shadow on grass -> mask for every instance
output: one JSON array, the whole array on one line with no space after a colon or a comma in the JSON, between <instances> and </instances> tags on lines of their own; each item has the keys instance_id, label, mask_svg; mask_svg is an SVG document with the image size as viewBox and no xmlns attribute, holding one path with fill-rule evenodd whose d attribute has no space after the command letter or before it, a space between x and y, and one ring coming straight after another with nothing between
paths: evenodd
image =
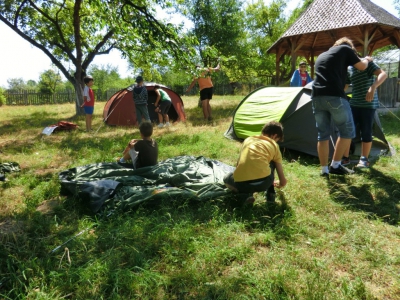
<instances>
[{"instance_id":1,"label":"shadow on grass","mask_svg":"<svg viewBox=\"0 0 400 300\"><path fill-rule=\"evenodd\" d=\"M333 200L344 205L350 209L356 211L362 211L366 213L368 217L373 219L378 218L387 223L393 225L398 225L400 221L400 183L395 179L375 169L371 168L367 170L358 170L365 174L356 174L351 176L367 176L374 184L364 183L360 185L350 185L347 180L347 176L337 176L331 177L328 183L330 187L330 193Z\"/></svg>"},{"instance_id":2,"label":"shadow on grass","mask_svg":"<svg viewBox=\"0 0 400 300\"><path fill-rule=\"evenodd\" d=\"M34 112L28 116L16 118L13 119L12 122L2 122L0 132L0 136L5 135L15 134L23 128L29 130L33 129L36 133L32 135L38 134L37 128L44 128L50 125L55 124L61 120L54 118L53 114L45 111L40 112ZM70 116L72 117L62 119L63 120L73 122L78 117L74 116Z\"/></svg>"},{"instance_id":3,"label":"shadow on grass","mask_svg":"<svg viewBox=\"0 0 400 300\"><path fill-rule=\"evenodd\" d=\"M319 165L319 161L318 157L313 156L305 153L290 149L284 148L283 150L281 147L282 158L289 162L296 162L304 166L315 165Z\"/></svg>"},{"instance_id":4,"label":"shadow on grass","mask_svg":"<svg viewBox=\"0 0 400 300\"><path fill-rule=\"evenodd\" d=\"M115 281L115 272L120 272L120 265L132 268L132 272L146 276L154 274L145 271L151 265L158 266L161 262L181 268L190 274L191 270L184 265L185 261L191 261L191 253L197 249L197 243L202 242L218 245L223 242L216 240L223 229L228 234L236 235L230 225L241 222L247 232L272 231L277 239L289 239L291 235L290 219L293 213L284 200L284 195L279 195L280 201L275 205L267 206L263 203L250 207L229 197L200 201L177 199L172 199L161 201L149 201L127 211L107 211L94 215L88 211L87 202L70 195L50 215L37 212L26 212L17 217L24 220L24 233L10 238L10 242L0 245L0 261L1 276L0 289L11 297L16 296L25 288L23 270L28 269L33 277L48 271L67 268L73 274L79 274L89 268L94 258L111 262L102 264L104 284ZM246 252L218 250L214 249L216 255L223 259L226 266L246 258ZM61 289L70 287L62 270L59 280L52 278L52 282ZM73 263L68 265L67 256L71 252ZM85 229L96 226L92 233ZM269 243L267 239L261 243ZM88 257L91 263L87 265ZM34 256L35 260L30 259Z\"/></svg>"}]
</instances>

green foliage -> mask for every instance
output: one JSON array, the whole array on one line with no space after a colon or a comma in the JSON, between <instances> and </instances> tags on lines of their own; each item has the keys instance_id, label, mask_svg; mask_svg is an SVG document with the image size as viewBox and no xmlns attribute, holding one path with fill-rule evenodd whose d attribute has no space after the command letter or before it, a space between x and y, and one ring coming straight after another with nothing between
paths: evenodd
<instances>
[{"instance_id":1,"label":"green foliage","mask_svg":"<svg viewBox=\"0 0 400 300\"><path fill-rule=\"evenodd\" d=\"M9 90L17 91L26 89L28 87L23 79L24 78L9 78L11 79L7 79L8 87Z\"/></svg>"},{"instance_id":2,"label":"green foliage","mask_svg":"<svg viewBox=\"0 0 400 300\"><path fill-rule=\"evenodd\" d=\"M244 13L242 9L242 1L238 0L226 0L222 1L208 0L186 0L181 3L180 8L181 13L187 17L193 24L193 28L189 30L189 35L195 37L198 43L196 46L198 58L195 58L193 65L188 68L194 68L194 64L198 64L202 67L215 67L219 61L223 64L224 70L232 82L240 78L246 68L243 68L242 60L246 55L248 49L246 40L247 36L244 29L246 26L244 19Z\"/></svg>"},{"instance_id":3,"label":"green foliage","mask_svg":"<svg viewBox=\"0 0 400 300\"><path fill-rule=\"evenodd\" d=\"M117 68L110 65L103 66L92 65L89 69L88 74L94 78L94 82L93 89L103 91L113 88L121 88L121 86L124 86L121 79L119 74Z\"/></svg>"},{"instance_id":4,"label":"green foliage","mask_svg":"<svg viewBox=\"0 0 400 300\"><path fill-rule=\"evenodd\" d=\"M273 75L275 72L275 55L266 55L267 51L279 37L283 34L287 27L287 22L284 13L286 6L286 2L282 0L276 0L267 5L261 0L247 6L246 11L246 19L248 26L248 30L252 37L248 61L247 61L258 78L267 75ZM287 64L283 63L280 70L284 74L287 68Z\"/></svg>"},{"instance_id":5,"label":"green foliage","mask_svg":"<svg viewBox=\"0 0 400 300\"><path fill-rule=\"evenodd\" d=\"M56 70L50 69L45 71L40 74L38 86L39 90L41 93L54 94L61 86L62 80L60 74Z\"/></svg>"},{"instance_id":6,"label":"green foliage","mask_svg":"<svg viewBox=\"0 0 400 300\"><path fill-rule=\"evenodd\" d=\"M36 81L31 79L27 81L26 85L29 90L36 90L38 85Z\"/></svg>"},{"instance_id":7,"label":"green foliage","mask_svg":"<svg viewBox=\"0 0 400 300\"><path fill-rule=\"evenodd\" d=\"M5 105L6 101L6 98L4 92L5 92L3 88L0 87L0 106L1 106Z\"/></svg>"}]
</instances>

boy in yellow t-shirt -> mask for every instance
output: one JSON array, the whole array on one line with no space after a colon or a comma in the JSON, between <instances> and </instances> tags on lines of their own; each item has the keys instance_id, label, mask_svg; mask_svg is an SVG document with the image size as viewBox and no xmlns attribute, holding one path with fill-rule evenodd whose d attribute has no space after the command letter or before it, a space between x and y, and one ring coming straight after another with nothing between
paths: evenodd
<instances>
[{"instance_id":1,"label":"boy in yellow t-shirt","mask_svg":"<svg viewBox=\"0 0 400 300\"><path fill-rule=\"evenodd\" d=\"M274 202L276 197L274 187L282 188L286 185L287 181L284 174L282 164L282 156L277 142L283 139L283 127L279 122L271 121L264 125L260 135L249 137L243 142L235 171L224 176L224 183L228 188L237 193L250 193L266 191L266 198L267 202ZM254 203L254 196L249 196L246 201L248 203ZM279 181L274 182L274 176L275 168L278 175Z\"/></svg>"}]
</instances>

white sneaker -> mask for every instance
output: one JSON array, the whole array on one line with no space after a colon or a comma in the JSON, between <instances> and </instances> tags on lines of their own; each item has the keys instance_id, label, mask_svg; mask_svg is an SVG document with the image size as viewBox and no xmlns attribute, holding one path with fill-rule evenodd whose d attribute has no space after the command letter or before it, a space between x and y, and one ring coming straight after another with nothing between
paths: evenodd
<instances>
[{"instance_id":1,"label":"white sneaker","mask_svg":"<svg viewBox=\"0 0 400 300\"><path fill-rule=\"evenodd\" d=\"M165 127L169 127L170 125L169 121L168 123L167 121L165 124Z\"/></svg>"},{"instance_id":2,"label":"white sneaker","mask_svg":"<svg viewBox=\"0 0 400 300\"><path fill-rule=\"evenodd\" d=\"M162 124L161 122L158 126L158 128L163 128L164 126L163 122Z\"/></svg>"}]
</instances>

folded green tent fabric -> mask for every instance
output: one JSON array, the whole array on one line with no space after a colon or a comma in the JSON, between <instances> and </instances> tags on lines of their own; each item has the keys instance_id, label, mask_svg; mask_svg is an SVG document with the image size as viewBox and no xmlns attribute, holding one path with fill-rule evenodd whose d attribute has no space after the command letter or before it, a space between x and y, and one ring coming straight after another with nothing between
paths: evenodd
<instances>
[{"instance_id":1,"label":"folded green tent fabric","mask_svg":"<svg viewBox=\"0 0 400 300\"><path fill-rule=\"evenodd\" d=\"M7 162L3 163L0 163L0 181L6 181L6 178L5 173L15 172L19 172L20 171L20 167L18 163L16 162Z\"/></svg>"},{"instance_id":2,"label":"folded green tent fabric","mask_svg":"<svg viewBox=\"0 0 400 300\"><path fill-rule=\"evenodd\" d=\"M0 163L0 173L3 173L8 172L6 173L14 172L18 172L20 171L20 167L18 163L16 162L3 162L5 163Z\"/></svg>"},{"instance_id":3,"label":"folded green tent fabric","mask_svg":"<svg viewBox=\"0 0 400 300\"><path fill-rule=\"evenodd\" d=\"M225 174L234 170L234 168L221 162L203 157L179 156L159 162L156 166L135 169L116 163L100 163L77 167L59 173L62 191L76 195L86 201L97 201L96 209L99 210L98 201L99 197L98 192L103 181L108 183L108 187L104 187L110 196L108 199L103 199L105 204L117 209L128 210L142 203L151 201L187 199L203 201L223 196L232 195L230 191L226 189L223 180ZM97 194L92 196L88 189L88 182L96 181ZM115 190L110 190L110 181L117 182Z\"/></svg>"}]
</instances>

